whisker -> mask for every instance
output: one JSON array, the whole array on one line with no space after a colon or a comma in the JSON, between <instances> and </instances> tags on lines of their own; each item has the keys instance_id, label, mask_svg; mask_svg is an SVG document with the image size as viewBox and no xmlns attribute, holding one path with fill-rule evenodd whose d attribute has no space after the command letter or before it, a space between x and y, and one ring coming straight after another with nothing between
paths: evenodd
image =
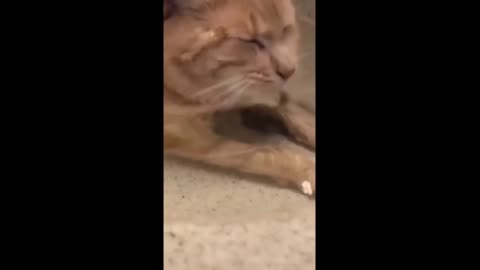
<instances>
[{"instance_id":1,"label":"whisker","mask_svg":"<svg viewBox=\"0 0 480 270\"><path fill-rule=\"evenodd\" d=\"M180 105L172 104L164 106L164 111L165 115L176 116L191 116L200 114L211 113L220 109L230 106L235 102L237 98L243 91L249 85L245 85L237 92L234 91L232 96L223 101L216 104L198 105Z\"/></svg>"},{"instance_id":2,"label":"whisker","mask_svg":"<svg viewBox=\"0 0 480 270\"><path fill-rule=\"evenodd\" d=\"M238 82L235 82L226 89L219 94L220 96L215 98L219 101L210 104L196 105L182 105L170 104L164 106L164 112L166 115L177 116L189 116L207 113L211 113L216 111L233 105L243 93L246 89L252 85L252 82L242 77Z\"/></svg>"},{"instance_id":3,"label":"whisker","mask_svg":"<svg viewBox=\"0 0 480 270\"><path fill-rule=\"evenodd\" d=\"M314 53L314 51L309 51L311 52L307 52L300 55L299 56L298 58L299 60L300 61Z\"/></svg>"},{"instance_id":4,"label":"whisker","mask_svg":"<svg viewBox=\"0 0 480 270\"><path fill-rule=\"evenodd\" d=\"M223 91L221 92L215 97L213 99L214 103L216 100L217 102L227 98L233 94L238 91L239 88L241 88L247 83L245 79L243 79L238 82L232 85Z\"/></svg>"},{"instance_id":5,"label":"whisker","mask_svg":"<svg viewBox=\"0 0 480 270\"><path fill-rule=\"evenodd\" d=\"M247 88L252 84L248 81L244 81L244 83L236 88L220 105L222 107L227 107L233 105L243 93L246 88Z\"/></svg>"},{"instance_id":6,"label":"whisker","mask_svg":"<svg viewBox=\"0 0 480 270\"><path fill-rule=\"evenodd\" d=\"M218 83L200 90L196 91L197 92L193 94L189 97L194 98L198 98L202 96L208 95L211 91L212 92L221 87L227 85L231 83L233 83L238 80L241 80L241 76L233 76L233 77L226 79Z\"/></svg>"},{"instance_id":7,"label":"whisker","mask_svg":"<svg viewBox=\"0 0 480 270\"><path fill-rule=\"evenodd\" d=\"M315 21L309 18L302 16L303 17L299 17L298 20L306 23L310 25L315 27L316 24Z\"/></svg>"}]
</instances>

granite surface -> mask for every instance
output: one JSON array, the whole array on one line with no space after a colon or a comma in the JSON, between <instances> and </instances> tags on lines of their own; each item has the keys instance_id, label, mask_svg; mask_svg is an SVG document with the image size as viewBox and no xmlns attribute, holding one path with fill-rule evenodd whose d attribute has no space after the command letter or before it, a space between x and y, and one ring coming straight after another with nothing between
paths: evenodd
<instances>
[{"instance_id":1,"label":"granite surface","mask_svg":"<svg viewBox=\"0 0 480 270\"><path fill-rule=\"evenodd\" d=\"M165 181L164 186L164 268L170 270L189 270L216 269L220 270L263 269L289 270L296 269L307 270L315 268L315 200L293 190L271 185L268 180L248 175L242 175L176 159L165 159L164 170ZM296 1L299 8L299 16L303 34L302 50L303 58L299 69L290 83L289 88L307 105L314 108L314 74L314 1Z\"/></svg>"}]
</instances>

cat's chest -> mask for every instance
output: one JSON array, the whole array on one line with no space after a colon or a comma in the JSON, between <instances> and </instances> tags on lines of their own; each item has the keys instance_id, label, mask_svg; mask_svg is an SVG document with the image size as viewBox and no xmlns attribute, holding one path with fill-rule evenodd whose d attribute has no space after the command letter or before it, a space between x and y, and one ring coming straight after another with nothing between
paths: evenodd
<instances>
[{"instance_id":1,"label":"cat's chest","mask_svg":"<svg viewBox=\"0 0 480 270\"><path fill-rule=\"evenodd\" d=\"M164 132L169 133L185 135L187 133L194 133L203 132L206 130L213 130L213 120L211 115L207 114L208 115L196 115L178 116L164 115Z\"/></svg>"}]
</instances>

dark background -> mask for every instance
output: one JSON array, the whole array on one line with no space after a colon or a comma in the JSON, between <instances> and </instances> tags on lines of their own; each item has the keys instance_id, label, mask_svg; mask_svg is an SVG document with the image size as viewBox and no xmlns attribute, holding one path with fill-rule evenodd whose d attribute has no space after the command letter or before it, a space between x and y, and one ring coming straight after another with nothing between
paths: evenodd
<instances>
[{"instance_id":1,"label":"dark background","mask_svg":"<svg viewBox=\"0 0 480 270\"><path fill-rule=\"evenodd\" d=\"M3 9L9 15L3 35L6 68L3 87L5 151L4 176L6 207L4 214L10 256L20 268L26 264L64 269L69 266L140 269L159 268L162 251L162 157L162 27L161 2L92 1L17 3ZM421 205L430 183L418 181L429 175L427 162L433 142L425 124L424 102L431 93L423 92L430 81L426 73L437 62L428 62L433 53L422 27L424 15L418 6L358 3L349 5L317 2L317 78L322 90L317 94L318 174L319 183L317 201L319 263L354 261L378 262L372 256L400 260L397 250L405 244L412 250L418 233L410 224L426 224Z\"/></svg>"}]
</instances>

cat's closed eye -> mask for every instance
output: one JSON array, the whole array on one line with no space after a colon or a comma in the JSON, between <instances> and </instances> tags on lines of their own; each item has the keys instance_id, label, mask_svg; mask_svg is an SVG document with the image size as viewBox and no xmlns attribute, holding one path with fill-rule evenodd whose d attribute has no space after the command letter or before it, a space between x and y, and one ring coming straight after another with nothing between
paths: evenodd
<instances>
[{"instance_id":1,"label":"cat's closed eye","mask_svg":"<svg viewBox=\"0 0 480 270\"><path fill-rule=\"evenodd\" d=\"M254 44L261 49L264 49L265 47L265 46L260 40L256 39L252 39L247 41Z\"/></svg>"},{"instance_id":2,"label":"cat's closed eye","mask_svg":"<svg viewBox=\"0 0 480 270\"><path fill-rule=\"evenodd\" d=\"M282 34L284 38L287 38L293 34L295 29L293 25L288 25L284 27L282 31Z\"/></svg>"},{"instance_id":3,"label":"cat's closed eye","mask_svg":"<svg viewBox=\"0 0 480 270\"><path fill-rule=\"evenodd\" d=\"M240 39L242 41L249 44L253 44L254 45L260 49L265 49L265 46L263 42L258 39L254 38L250 39L242 39L244 38Z\"/></svg>"}]
</instances>

